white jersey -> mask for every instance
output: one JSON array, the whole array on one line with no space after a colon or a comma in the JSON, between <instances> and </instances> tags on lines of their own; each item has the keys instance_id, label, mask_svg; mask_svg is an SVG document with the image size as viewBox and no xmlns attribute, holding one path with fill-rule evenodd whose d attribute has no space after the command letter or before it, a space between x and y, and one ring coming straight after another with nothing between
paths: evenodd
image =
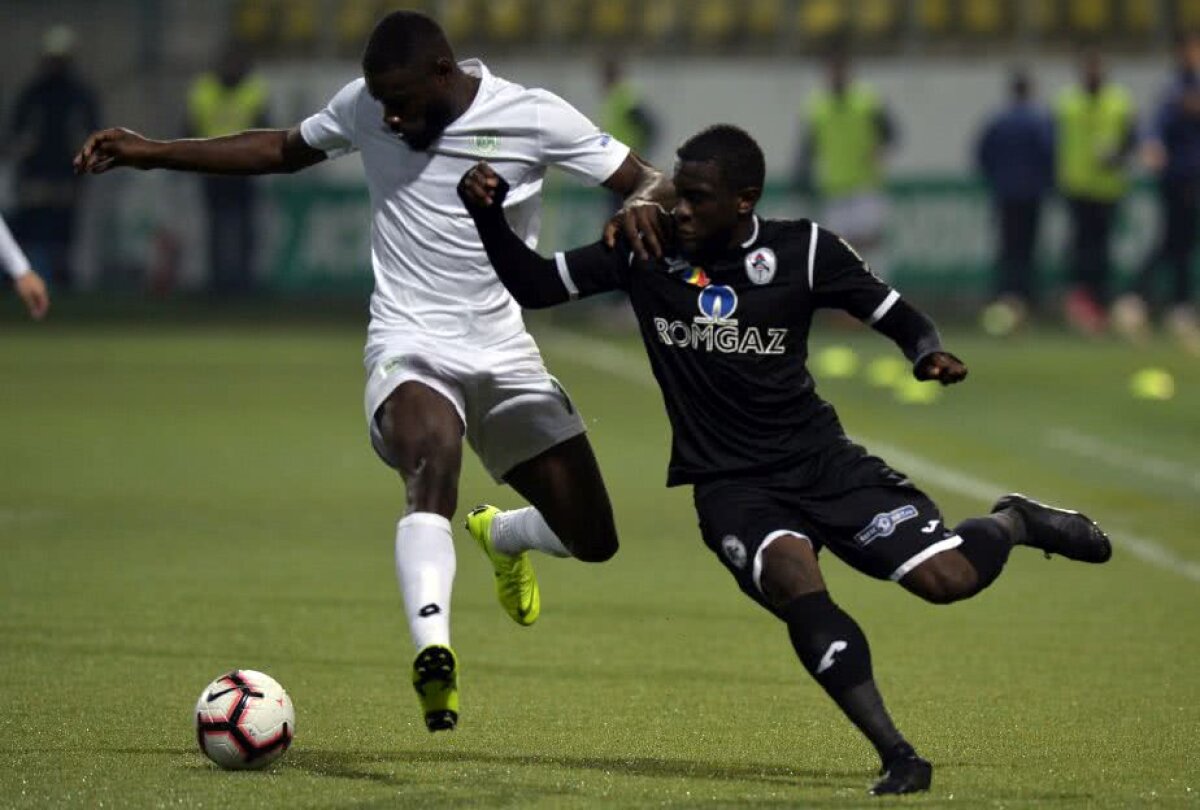
<instances>
[{"instance_id":1,"label":"white jersey","mask_svg":"<svg viewBox=\"0 0 1200 810\"><path fill-rule=\"evenodd\" d=\"M372 359L372 348L397 338L451 339L475 346L491 346L525 330L518 306L498 280L472 221L455 190L464 173L480 160L487 160L511 185L504 209L515 232L535 248L540 224L540 194L547 165L556 165L587 182L598 184L609 178L624 161L630 149L601 131L564 100L544 89L528 89L492 75L479 60L466 60L459 67L482 80L472 104L426 152L414 151L384 125L382 105L371 97L362 78L351 82L335 95L326 108L301 123L304 142L335 157L357 150L361 154L372 205L371 252L375 280L367 345L368 365Z\"/></svg>"}]
</instances>

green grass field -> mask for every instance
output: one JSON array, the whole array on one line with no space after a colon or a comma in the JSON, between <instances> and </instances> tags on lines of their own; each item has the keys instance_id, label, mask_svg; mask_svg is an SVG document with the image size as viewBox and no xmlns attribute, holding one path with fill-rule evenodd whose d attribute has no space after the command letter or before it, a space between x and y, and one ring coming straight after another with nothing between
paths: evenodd
<instances>
[{"instance_id":1,"label":"green grass field","mask_svg":"<svg viewBox=\"0 0 1200 810\"><path fill-rule=\"evenodd\" d=\"M688 491L664 489L668 427L637 344L630 338L541 331L546 357L584 412L614 499L624 546L602 567L542 558L543 616L533 629L513 626L494 602L488 565L461 531L452 628L462 666L463 716L458 732L433 737L424 730L408 680L411 655L393 572L393 532L404 503L399 481L374 459L363 433L359 323L73 322L66 312L40 327L16 321L10 301L0 341L0 675L7 708L0 716L0 806L379 806L396 807L865 806L875 756L794 660L784 629L742 595L699 539ZM836 599L856 616L873 644L876 675L900 727L936 765L933 792L906 805L1120 807L1200 803L1200 364L1164 344L1145 351L1042 333L999 342L951 332L947 343L972 365L972 379L929 405L900 405L859 377L819 383L852 432L926 487L952 522L984 510L998 492L1015 488L1084 509L1112 531L1117 553L1108 567L1090 568L1019 549L999 583L971 603L936 608L828 559L825 570ZM298 712L294 749L267 773L220 773L196 751L191 711L208 680L233 667L263 669L289 688ZM1173 371L1179 394L1169 402L1139 402L1126 393L1129 374L1147 364ZM482 500L519 505L471 460L462 481L462 511ZM890 348L870 334L825 331L813 343L851 345L867 360Z\"/></svg>"}]
</instances>

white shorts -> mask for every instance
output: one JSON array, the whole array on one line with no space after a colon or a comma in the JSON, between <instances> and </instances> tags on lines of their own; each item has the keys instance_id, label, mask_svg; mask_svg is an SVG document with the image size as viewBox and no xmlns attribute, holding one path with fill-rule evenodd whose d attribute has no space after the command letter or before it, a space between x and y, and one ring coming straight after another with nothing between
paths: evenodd
<instances>
[{"instance_id":1,"label":"white shorts","mask_svg":"<svg viewBox=\"0 0 1200 810\"><path fill-rule=\"evenodd\" d=\"M455 407L470 445L492 477L500 482L514 467L585 431L584 422L564 389L546 369L536 344L530 334L523 332L504 342L483 348L436 341L399 339L369 346L364 404L371 443L380 457L392 467L397 467L383 440L377 420L378 411L394 390L405 382L417 381L439 392Z\"/></svg>"}]
</instances>

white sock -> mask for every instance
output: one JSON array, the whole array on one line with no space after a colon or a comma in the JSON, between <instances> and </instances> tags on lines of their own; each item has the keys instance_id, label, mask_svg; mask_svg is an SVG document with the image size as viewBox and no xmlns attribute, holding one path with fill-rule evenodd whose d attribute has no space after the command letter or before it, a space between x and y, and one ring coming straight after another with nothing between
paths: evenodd
<instances>
[{"instance_id":1,"label":"white sock","mask_svg":"<svg viewBox=\"0 0 1200 810\"><path fill-rule=\"evenodd\" d=\"M431 644L449 645L450 598L456 569L456 559L449 519L436 514L423 512L406 515L397 525L395 552L396 571L412 640L418 651Z\"/></svg>"},{"instance_id":2,"label":"white sock","mask_svg":"<svg viewBox=\"0 0 1200 810\"><path fill-rule=\"evenodd\" d=\"M556 557L569 557L573 556L546 523L539 511L532 507L528 507L521 509L502 512L495 516L491 525L491 537L494 548L501 553L515 555L527 550L537 550Z\"/></svg>"}]
</instances>

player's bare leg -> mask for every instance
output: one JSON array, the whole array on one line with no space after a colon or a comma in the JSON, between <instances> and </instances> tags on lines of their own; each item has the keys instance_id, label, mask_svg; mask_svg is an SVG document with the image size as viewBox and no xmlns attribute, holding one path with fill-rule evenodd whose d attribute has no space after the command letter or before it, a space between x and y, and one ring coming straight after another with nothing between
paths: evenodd
<instances>
[{"instance_id":1,"label":"player's bare leg","mask_svg":"<svg viewBox=\"0 0 1200 810\"><path fill-rule=\"evenodd\" d=\"M893 724L873 679L870 652L866 637L855 621L830 598L818 565L816 554L808 538L789 534L776 537L763 552L763 566L760 582L763 593L776 612L787 624L792 645L805 668L876 748L882 763L881 778L870 791L876 795L909 793L928 790L931 782L932 766L918 755Z\"/></svg>"},{"instance_id":2,"label":"player's bare leg","mask_svg":"<svg viewBox=\"0 0 1200 810\"><path fill-rule=\"evenodd\" d=\"M609 498L587 436L581 433L518 465L505 476L505 480L531 503L531 507L503 512L492 506L479 506L467 516L467 529L492 561L499 601L513 620L522 625L532 624L540 614L540 592L528 551L538 551L560 557L574 557L583 561L600 562L607 560L616 552L618 543Z\"/></svg>"},{"instance_id":3,"label":"player's bare leg","mask_svg":"<svg viewBox=\"0 0 1200 810\"><path fill-rule=\"evenodd\" d=\"M413 682L419 696L429 731L454 729L459 709L456 659L450 645L449 627L450 601L456 566L450 519L456 509L459 472L461 468L463 425L454 407L442 394L416 381L401 384L384 402L377 419L390 456L406 483L407 512L397 525L395 551L396 567L410 633L418 653L413 665Z\"/></svg>"},{"instance_id":4,"label":"player's bare leg","mask_svg":"<svg viewBox=\"0 0 1200 810\"><path fill-rule=\"evenodd\" d=\"M594 454L586 434L580 434L561 443L533 458L518 465L506 475L505 480L530 503L558 544L556 549L553 541L540 528L530 532L525 542L531 543L530 548L571 556L584 562L605 562L617 552L618 542L610 500Z\"/></svg>"}]
</instances>

